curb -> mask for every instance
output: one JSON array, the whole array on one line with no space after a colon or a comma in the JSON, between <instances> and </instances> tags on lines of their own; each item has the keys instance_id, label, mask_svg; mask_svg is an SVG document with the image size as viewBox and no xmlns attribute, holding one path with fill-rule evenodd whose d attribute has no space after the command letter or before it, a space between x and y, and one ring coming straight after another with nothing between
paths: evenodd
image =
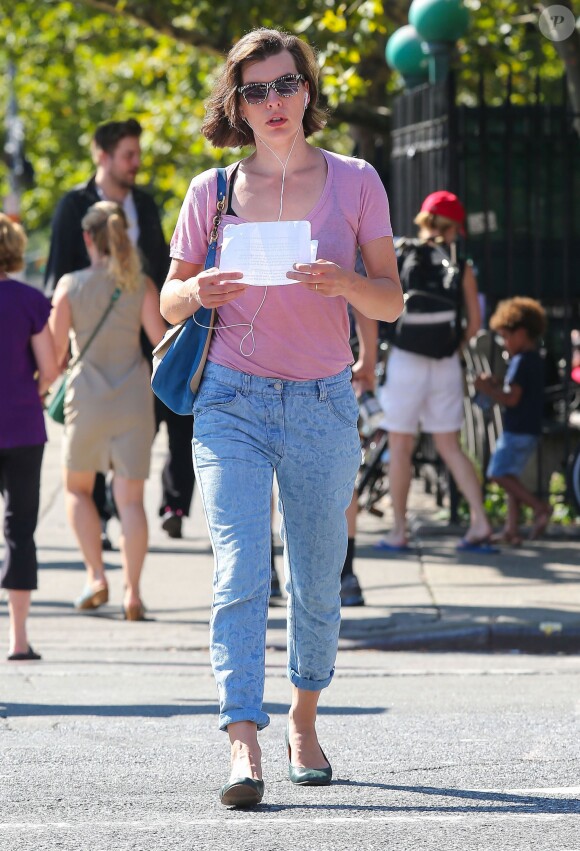
<instances>
[{"instance_id":1,"label":"curb","mask_svg":"<svg viewBox=\"0 0 580 851\"><path fill-rule=\"evenodd\" d=\"M440 624L434 627L406 632L381 633L366 638L340 639L339 648L345 650L420 651L490 652L499 651L517 651L533 654L580 654L580 624L545 623L461 623L453 625Z\"/></svg>"}]
</instances>

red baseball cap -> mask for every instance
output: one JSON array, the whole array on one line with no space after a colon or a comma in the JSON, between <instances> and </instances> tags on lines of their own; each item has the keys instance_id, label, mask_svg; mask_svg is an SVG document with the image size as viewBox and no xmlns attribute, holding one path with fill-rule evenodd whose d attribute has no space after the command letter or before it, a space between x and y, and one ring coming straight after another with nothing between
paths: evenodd
<instances>
[{"instance_id":1,"label":"red baseball cap","mask_svg":"<svg viewBox=\"0 0 580 851\"><path fill-rule=\"evenodd\" d=\"M429 194L422 203L421 212L427 212L434 215L438 215L460 224L460 233L465 234L464 224L465 222L465 211L464 207L455 194L444 190L440 190Z\"/></svg>"}]
</instances>

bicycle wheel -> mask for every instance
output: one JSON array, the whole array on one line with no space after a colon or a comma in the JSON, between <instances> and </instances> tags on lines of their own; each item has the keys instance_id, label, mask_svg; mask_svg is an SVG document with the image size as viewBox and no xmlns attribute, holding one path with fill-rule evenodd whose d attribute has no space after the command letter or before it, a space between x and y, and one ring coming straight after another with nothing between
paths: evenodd
<instances>
[{"instance_id":1,"label":"bicycle wheel","mask_svg":"<svg viewBox=\"0 0 580 851\"><path fill-rule=\"evenodd\" d=\"M356 488L360 508L381 517L383 512L374 507L388 491L388 481L387 472L388 466L387 455L388 437L385 433L376 443L372 443L368 448L364 449L364 458L357 477Z\"/></svg>"}]
</instances>

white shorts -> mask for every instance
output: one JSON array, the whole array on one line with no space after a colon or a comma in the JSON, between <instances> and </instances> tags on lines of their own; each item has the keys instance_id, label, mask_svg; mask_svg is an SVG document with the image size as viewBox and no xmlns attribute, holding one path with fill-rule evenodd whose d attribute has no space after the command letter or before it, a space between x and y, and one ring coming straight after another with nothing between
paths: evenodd
<instances>
[{"instance_id":1,"label":"white shorts","mask_svg":"<svg viewBox=\"0 0 580 851\"><path fill-rule=\"evenodd\" d=\"M386 384L380 388L377 395L385 415L381 426L390 431L415 435L419 430L428 433L447 433L459 431L462 427L464 416L463 395L463 379L459 354L439 360L428 358L393 347L388 359Z\"/></svg>"}]
</instances>

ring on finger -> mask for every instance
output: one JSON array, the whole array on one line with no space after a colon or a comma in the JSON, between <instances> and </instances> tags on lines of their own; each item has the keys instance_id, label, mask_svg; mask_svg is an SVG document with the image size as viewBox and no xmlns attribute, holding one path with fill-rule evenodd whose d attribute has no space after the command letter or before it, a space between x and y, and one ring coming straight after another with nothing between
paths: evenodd
<instances>
[{"instance_id":1,"label":"ring on finger","mask_svg":"<svg viewBox=\"0 0 580 851\"><path fill-rule=\"evenodd\" d=\"M319 290L318 289L318 285L316 282L315 287L315 291Z\"/></svg>"}]
</instances>

